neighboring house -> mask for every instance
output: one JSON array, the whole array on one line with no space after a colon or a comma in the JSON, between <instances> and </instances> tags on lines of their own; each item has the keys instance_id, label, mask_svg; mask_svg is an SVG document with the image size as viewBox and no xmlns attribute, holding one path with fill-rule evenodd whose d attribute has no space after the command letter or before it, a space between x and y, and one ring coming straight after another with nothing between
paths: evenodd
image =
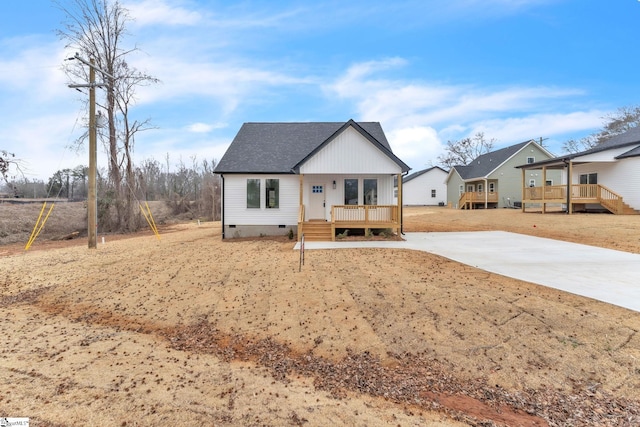
<instances>
[{"instance_id":1,"label":"neighboring house","mask_svg":"<svg viewBox=\"0 0 640 427\"><path fill-rule=\"evenodd\" d=\"M452 167L446 180L447 188L447 200L455 207L460 209L489 208L499 208L520 206L522 198L521 173L515 166L553 158L552 154L534 140L530 140L481 155L472 161L468 165ZM558 172L547 175L545 185L553 185L560 182L562 174ZM533 186L542 185L543 177L534 175L530 176L527 184Z\"/></svg>"},{"instance_id":2,"label":"neighboring house","mask_svg":"<svg viewBox=\"0 0 640 427\"><path fill-rule=\"evenodd\" d=\"M392 229L398 233L402 227L401 202L394 204L394 179L409 171L409 167L393 154L380 124L376 122L357 122L350 120L345 123L334 122L300 123L244 123L215 169L222 177L222 234L226 238L297 233L299 238L304 232L306 240L334 240L338 229Z\"/></svg>"},{"instance_id":3,"label":"neighboring house","mask_svg":"<svg viewBox=\"0 0 640 427\"><path fill-rule=\"evenodd\" d=\"M612 137L593 148L582 152L560 156L552 159L518 166L522 171L522 210L528 204L542 205L542 212L546 210L547 205L560 205L564 207L570 206L569 213L578 210L607 210L616 214L638 214L640 210L640 128L635 127L622 134ZM563 185L556 185L542 189L538 185L531 187L526 183L532 174L538 174L543 177L559 172L563 174Z\"/></svg>"},{"instance_id":4,"label":"neighboring house","mask_svg":"<svg viewBox=\"0 0 640 427\"><path fill-rule=\"evenodd\" d=\"M436 166L407 175L403 179L403 188L402 192L404 205L423 205L427 206L440 205L445 205L447 201L447 187L445 181L448 175L447 171L437 166Z\"/></svg>"}]
</instances>

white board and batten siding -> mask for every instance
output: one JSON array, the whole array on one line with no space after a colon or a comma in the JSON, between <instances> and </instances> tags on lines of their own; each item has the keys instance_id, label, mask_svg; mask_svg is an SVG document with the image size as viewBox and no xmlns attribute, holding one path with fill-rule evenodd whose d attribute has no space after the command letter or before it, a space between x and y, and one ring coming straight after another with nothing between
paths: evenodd
<instances>
[{"instance_id":1,"label":"white board and batten siding","mask_svg":"<svg viewBox=\"0 0 640 427\"><path fill-rule=\"evenodd\" d=\"M352 176L358 174L397 174L402 172L401 167L350 126L346 130L316 153L301 166L300 173L305 175L310 174L348 174Z\"/></svg>"},{"instance_id":2,"label":"white board and batten siding","mask_svg":"<svg viewBox=\"0 0 640 427\"><path fill-rule=\"evenodd\" d=\"M241 225L258 225L297 224L299 209L299 175L271 175L229 174L224 177L225 183L224 196L225 202L223 207L225 218L234 219L228 224ZM265 179L279 179L279 208L266 208ZM260 208L247 208L247 179L260 179Z\"/></svg>"},{"instance_id":3,"label":"white board and batten siding","mask_svg":"<svg viewBox=\"0 0 640 427\"><path fill-rule=\"evenodd\" d=\"M358 179L359 196L358 201L360 205L364 204L362 191L363 187L363 181L366 179L377 179L377 204L382 205L396 204L393 197L394 183L394 175L364 174L311 174L309 175L304 175L304 186L303 203L309 206L309 199L313 185L322 184L325 188L326 199L327 206L345 204L344 197L344 179ZM336 181L336 189L333 188L333 181Z\"/></svg>"}]
</instances>

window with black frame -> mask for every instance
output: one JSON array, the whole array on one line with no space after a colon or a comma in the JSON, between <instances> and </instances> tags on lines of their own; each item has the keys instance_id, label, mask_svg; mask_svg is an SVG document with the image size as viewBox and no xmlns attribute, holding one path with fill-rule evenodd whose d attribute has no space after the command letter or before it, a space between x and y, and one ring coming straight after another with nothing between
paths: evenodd
<instances>
[{"instance_id":1,"label":"window with black frame","mask_svg":"<svg viewBox=\"0 0 640 427\"><path fill-rule=\"evenodd\" d=\"M364 205L377 205L377 179L363 179L364 199Z\"/></svg>"},{"instance_id":2,"label":"window with black frame","mask_svg":"<svg viewBox=\"0 0 640 427\"><path fill-rule=\"evenodd\" d=\"M358 205L358 179L344 179L344 205Z\"/></svg>"},{"instance_id":3,"label":"window with black frame","mask_svg":"<svg viewBox=\"0 0 640 427\"><path fill-rule=\"evenodd\" d=\"M265 179L266 199L266 208L279 208L279 179Z\"/></svg>"},{"instance_id":4,"label":"window with black frame","mask_svg":"<svg viewBox=\"0 0 640 427\"><path fill-rule=\"evenodd\" d=\"M260 179L247 179L247 208L260 208Z\"/></svg>"}]
</instances>

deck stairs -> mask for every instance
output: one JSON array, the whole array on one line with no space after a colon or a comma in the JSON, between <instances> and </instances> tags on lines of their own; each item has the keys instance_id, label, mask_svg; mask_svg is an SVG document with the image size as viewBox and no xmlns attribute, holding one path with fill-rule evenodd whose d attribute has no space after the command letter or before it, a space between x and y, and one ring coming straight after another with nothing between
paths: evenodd
<instances>
[{"instance_id":1,"label":"deck stairs","mask_svg":"<svg viewBox=\"0 0 640 427\"><path fill-rule=\"evenodd\" d=\"M332 233L331 222L323 221L309 221L303 223L303 230L305 241L332 241Z\"/></svg>"},{"instance_id":2,"label":"deck stairs","mask_svg":"<svg viewBox=\"0 0 640 427\"><path fill-rule=\"evenodd\" d=\"M640 211L636 210L630 206L626 203L623 202L622 205L622 214L625 215L640 215Z\"/></svg>"}]
</instances>

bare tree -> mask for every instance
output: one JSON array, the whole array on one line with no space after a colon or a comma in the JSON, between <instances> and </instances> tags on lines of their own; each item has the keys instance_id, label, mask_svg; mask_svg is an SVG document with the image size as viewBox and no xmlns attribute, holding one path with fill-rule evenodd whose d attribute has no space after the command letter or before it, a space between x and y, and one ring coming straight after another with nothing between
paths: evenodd
<instances>
[{"instance_id":1,"label":"bare tree","mask_svg":"<svg viewBox=\"0 0 640 427\"><path fill-rule=\"evenodd\" d=\"M16 158L15 154L2 149L0 152L0 176L7 186L11 188L14 193L16 197L18 196L17 187L11 184L9 180L11 178L16 178L10 174L12 170L17 173L23 175L21 167L21 160Z\"/></svg>"},{"instance_id":2,"label":"bare tree","mask_svg":"<svg viewBox=\"0 0 640 427\"><path fill-rule=\"evenodd\" d=\"M137 47L125 48L123 42L127 26L131 19L127 10L116 0L68 0L69 6L63 5L61 0L55 0L55 4L66 14L64 29L58 31L58 35L67 42L67 47L77 50L79 54L93 59L98 68L107 72L114 77L102 76L106 82L104 102L99 105L105 112L108 124L105 132L101 132L101 137L105 139L109 162L108 173L110 184L113 188L112 204L100 204L108 209L115 206L115 217L114 228L120 231L134 231L141 222L134 219L139 213L134 207L135 178L132 155L136 133L148 128L149 120L140 121L132 120L129 115L129 107L135 102L135 89L140 86L157 82L158 80L131 67L127 62L127 56L136 51ZM69 77L73 80L87 81L86 74L88 70L81 64L71 62L65 67ZM82 136L79 143L85 140ZM98 217L105 218L104 214Z\"/></svg>"},{"instance_id":3,"label":"bare tree","mask_svg":"<svg viewBox=\"0 0 640 427\"><path fill-rule=\"evenodd\" d=\"M634 106L632 107L621 107L615 112L603 117L604 123L603 128L597 132L577 140L571 139L565 142L562 147L565 152L570 153L575 153L587 150L593 148L599 144L616 135L621 134L632 128L637 127L640 123L640 106Z\"/></svg>"},{"instance_id":4,"label":"bare tree","mask_svg":"<svg viewBox=\"0 0 640 427\"><path fill-rule=\"evenodd\" d=\"M9 152L5 150L0 150L0 174L7 185L8 184L9 174L11 167L19 168L18 162L15 158L15 154Z\"/></svg>"},{"instance_id":5,"label":"bare tree","mask_svg":"<svg viewBox=\"0 0 640 427\"><path fill-rule=\"evenodd\" d=\"M472 138L465 138L458 141L448 141L443 155L438 156L438 163L447 169L457 165L465 165L480 155L485 154L491 151L496 140L492 138L491 140L487 141L484 136L484 133L479 132Z\"/></svg>"}]
</instances>

